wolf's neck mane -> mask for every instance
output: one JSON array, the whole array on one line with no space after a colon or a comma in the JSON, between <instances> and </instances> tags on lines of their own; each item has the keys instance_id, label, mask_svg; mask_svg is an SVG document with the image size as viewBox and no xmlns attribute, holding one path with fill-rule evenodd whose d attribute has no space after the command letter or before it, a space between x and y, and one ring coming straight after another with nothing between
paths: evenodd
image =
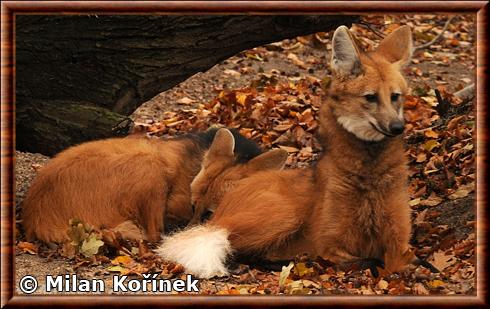
<instances>
[{"instance_id":1,"label":"wolf's neck mane","mask_svg":"<svg viewBox=\"0 0 490 309\"><path fill-rule=\"evenodd\" d=\"M319 163L320 170L327 162L329 166L334 166L340 170L346 170L360 176L363 175L370 177L376 176L377 173L383 173L395 168L399 168L405 165L403 142L401 137L387 137L378 142L370 142L361 140L353 134L349 132L338 123L333 114L330 107L326 104L320 114L321 132L321 143L324 149L324 153Z\"/></svg>"}]
</instances>

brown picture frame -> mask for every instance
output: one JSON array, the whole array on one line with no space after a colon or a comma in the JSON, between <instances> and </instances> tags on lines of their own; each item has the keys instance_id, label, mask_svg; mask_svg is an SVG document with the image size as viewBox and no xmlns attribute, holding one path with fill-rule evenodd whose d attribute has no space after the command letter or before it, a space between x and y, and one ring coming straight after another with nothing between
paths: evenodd
<instances>
[{"instance_id":1,"label":"brown picture frame","mask_svg":"<svg viewBox=\"0 0 490 309\"><path fill-rule=\"evenodd\" d=\"M1 62L2 66L1 81L1 247L1 306L17 307L24 306L68 306L72 307L95 306L160 306L201 305L211 306L226 305L275 306L284 305L297 306L301 305L316 306L324 305L359 306L363 305L384 306L432 305L445 306L485 306L487 293L485 260L487 247L486 238L487 229L486 210L487 192L485 178L487 171L487 105L488 53L488 1L275 1L19 1L1 1ZM45 14L49 13L70 14L84 13L99 14L143 14L147 13L170 14L211 14L215 13L236 14L244 13L261 14L334 14L354 13L358 14L377 13L421 13L424 12L449 13L475 13L477 18L477 161L477 296L287 296L209 296L195 295L191 296L171 295L167 296L149 295L40 296L15 295L15 265L14 212L15 94L15 14Z\"/></svg>"}]
</instances>

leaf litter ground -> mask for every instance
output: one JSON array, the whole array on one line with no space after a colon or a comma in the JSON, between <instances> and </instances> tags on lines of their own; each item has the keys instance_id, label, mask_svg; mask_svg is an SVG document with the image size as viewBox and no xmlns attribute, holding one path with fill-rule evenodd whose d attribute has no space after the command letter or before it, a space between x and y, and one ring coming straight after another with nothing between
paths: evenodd
<instances>
[{"instance_id":1,"label":"leaf litter ground","mask_svg":"<svg viewBox=\"0 0 490 309\"><path fill-rule=\"evenodd\" d=\"M407 157L409 158L411 206L413 210L413 233L411 244L418 256L425 258L442 271L434 274L425 268L412 266L402 273L374 279L369 270L348 269L341 271L324 259L299 255L281 270L271 271L256 265L237 264L230 277L201 280L201 294L330 294L395 295L476 294L475 213L475 148L474 137L476 124L474 98L459 98L453 94L475 81L475 19L471 16L459 16L453 19L438 41L429 47L415 51L412 63L404 70L413 90L405 103ZM208 128L212 123L238 128L242 134L258 142L265 149L280 147L289 153L287 167L300 168L307 167L318 158L321 148L314 136L318 127L316 116L330 80L327 64L331 33L319 33L283 41L245 51L217 65L207 72L197 74L175 88L161 94L143 105L133 116L135 127L133 133L154 137L172 137L191 130ZM22 230L18 227L16 267L18 279L25 274L49 274L78 273L85 278L102 278L109 282L113 273L139 277L146 273L159 273L161 278L180 278L184 273L182 266L164 262L152 253L153 244L126 242L109 230L97 231L82 222L72 221L68 230L72 241L57 248L23 241ZM385 35L403 24L410 24L414 32L415 47L438 37L448 16L434 15L394 16L364 16L364 20ZM37 170L47 162L46 158L18 152L16 169L17 193L17 208L21 207L23 197ZM373 49L380 40L380 35L361 25L354 25L352 29L365 49Z\"/></svg>"}]
</instances>

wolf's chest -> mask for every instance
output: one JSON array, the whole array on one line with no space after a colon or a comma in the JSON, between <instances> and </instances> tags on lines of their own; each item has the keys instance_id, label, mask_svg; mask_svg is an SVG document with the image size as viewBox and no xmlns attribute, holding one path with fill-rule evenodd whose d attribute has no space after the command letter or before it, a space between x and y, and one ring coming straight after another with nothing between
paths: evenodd
<instances>
[{"instance_id":1,"label":"wolf's chest","mask_svg":"<svg viewBox=\"0 0 490 309\"><path fill-rule=\"evenodd\" d=\"M358 256L369 257L378 257L383 255L385 250L385 243L384 239L389 230L389 222L392 221L387 212L383 204L386 202L381 199L363 200L356 210L353 219L352 230L353 238L357 240L354 243L353 253Z\"/></svg>"}]
</instances>

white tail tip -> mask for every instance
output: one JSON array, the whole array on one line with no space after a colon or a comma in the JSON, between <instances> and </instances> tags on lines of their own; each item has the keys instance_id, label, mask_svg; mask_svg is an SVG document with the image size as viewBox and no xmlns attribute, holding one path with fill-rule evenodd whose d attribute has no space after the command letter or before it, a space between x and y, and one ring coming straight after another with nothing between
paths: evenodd
<instances>
[{"instance_id":1,"label":"white tail tip","mask_svg":"<svg viewBox=\"0 0 490 309\"><path fill-rule=\"evenodd\" d=\"M209 226L196 226L164 238L161 244L156 250L157 254L166 260L177 263L182 264L185 268L187 272L202 278L210 278L214 276L224 276L228 274L225 264L227 258L231 253L231 247L228 238L228 232L226 229Z\"/></svg>"}]
</instances>

